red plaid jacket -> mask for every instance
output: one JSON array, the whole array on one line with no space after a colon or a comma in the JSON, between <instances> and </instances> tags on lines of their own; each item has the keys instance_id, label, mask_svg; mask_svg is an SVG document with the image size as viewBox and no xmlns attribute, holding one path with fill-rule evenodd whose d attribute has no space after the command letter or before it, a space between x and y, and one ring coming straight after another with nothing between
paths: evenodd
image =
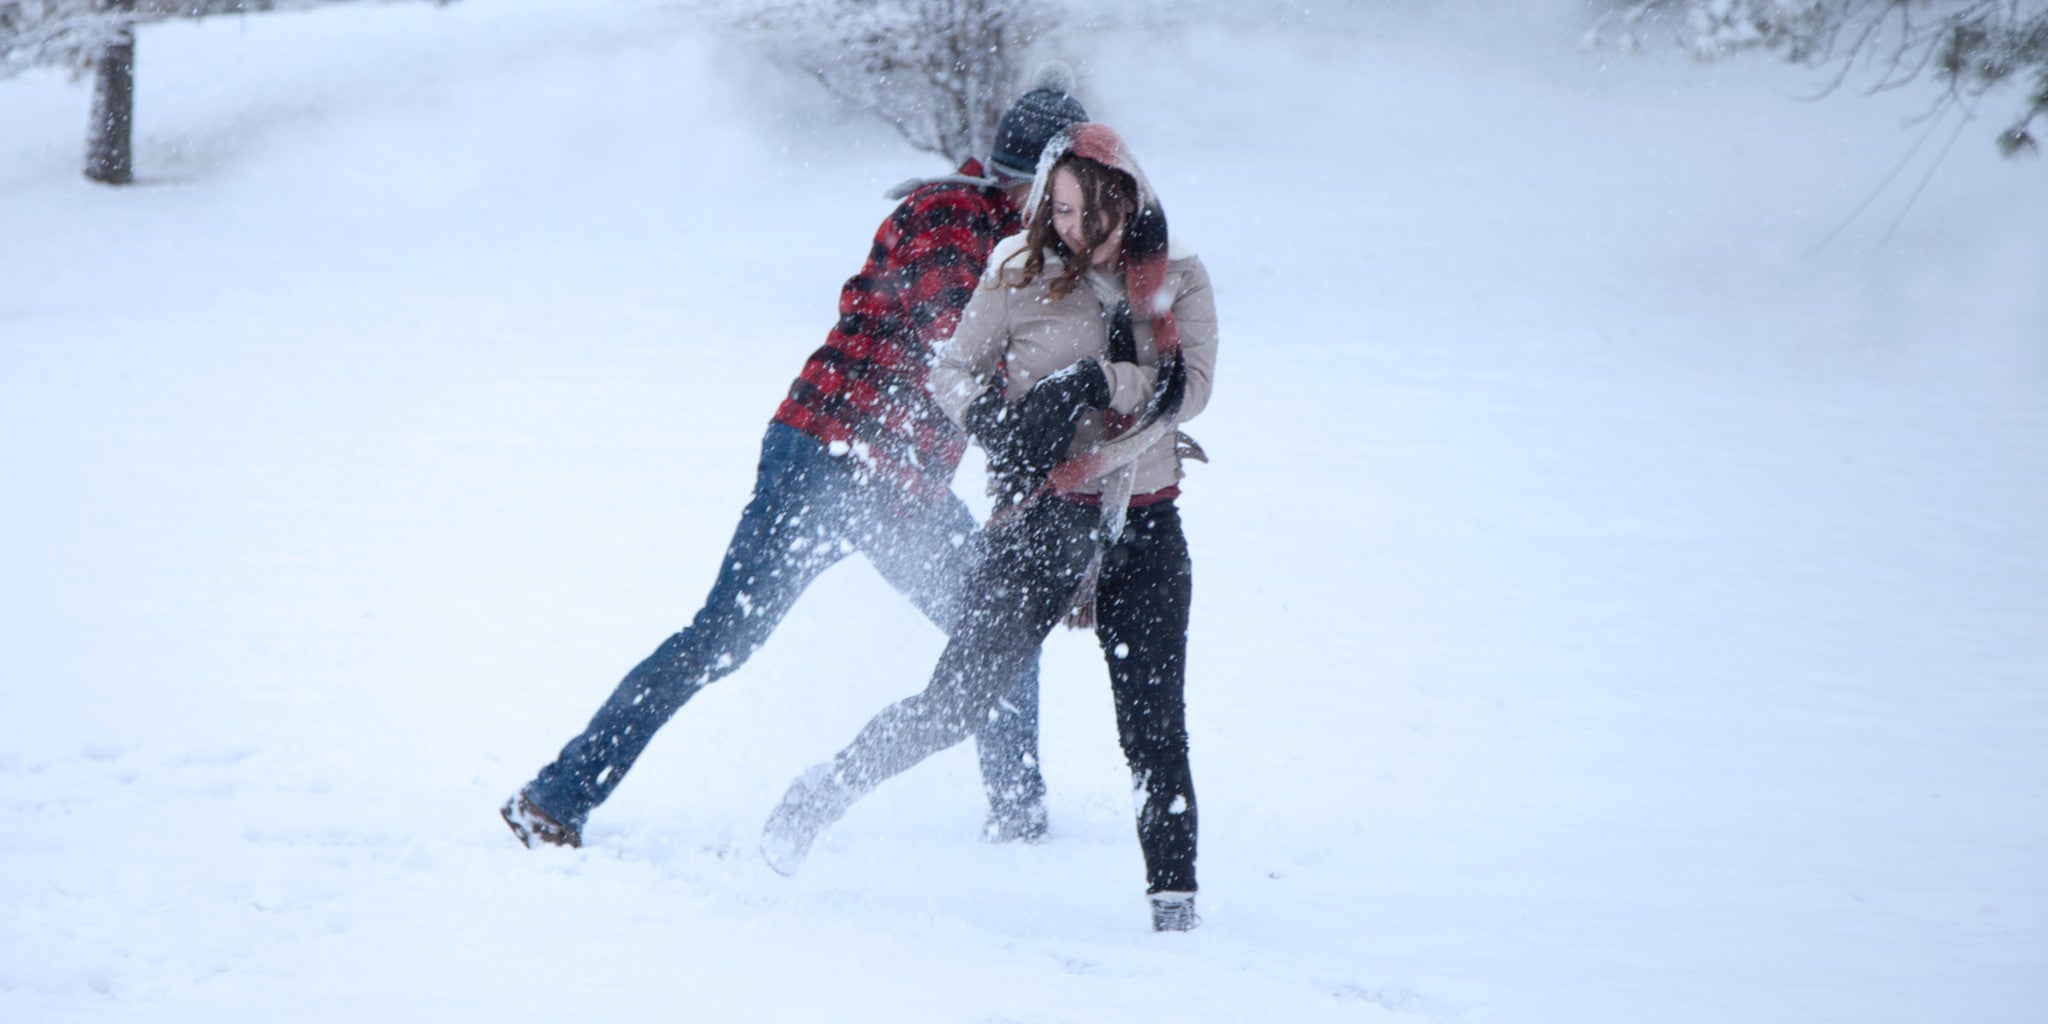
<instances>
[{"instance_id":1,"label":"red plaid jacket","mask_svg":"<svg viewBox=\"0 0 2048 1024\"><path fill-rule=\"evenodd\" d=\"M1021 227L1019 212L999 189L935 182L914 190L879 228L865 266L842 287L838 321L823 345L810 356L773 419L817 437L832 451L854 457L865 475L928 501L944 496L965 449L965 438L929 395L925 383L934 345L950 337L996 243ZM957 173L970 177L984 176L979 161L969 160Z\"/></svg>"}]
</instances>

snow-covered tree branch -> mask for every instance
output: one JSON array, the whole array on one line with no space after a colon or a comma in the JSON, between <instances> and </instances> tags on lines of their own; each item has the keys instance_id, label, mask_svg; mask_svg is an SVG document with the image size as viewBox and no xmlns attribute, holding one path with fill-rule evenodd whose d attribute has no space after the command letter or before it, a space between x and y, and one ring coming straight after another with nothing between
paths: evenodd
<instances>
[{"instance_id":1,"label":"snow-covered tree branch","mask_svg":"<svg viewBox=\"0 0 2048 1024\"><path fill-rule=\"evenodd\" d=\"M987 155L999 119L1021 76L1029 47L1054 25L1055 15L1043 0L768 0L764 2L719 4L726 22L781 63L812 76L835 96L892 124L911 145L957 162Z\"/></svg>"},{"instance_id":2,"label":"snow-covered tree branch","mask_svg":"<svg viewBox=\"0 0 2048 1024\"><path fill-rule=\"evenodd\" d=\"M33 67L51 65L78 66L110 41L128 16L79 0L6 0L0 3L0 78Z\"/></svg>"},{"instance_id":3,"label":"snow-covered tree branch","mask_svg":"<svg viewBox=\"0 0 2048 1024\"><path fill-rule=\"evenodd\" d=\"M90 69L94 78L94 96L84 174L97 181L113 184L127 183L132 177L130 143L133 114L135 27L141 24L181 17L307 8L344 0L0 0L0 79L37 66L62 66L82 75Z\"/></svg>"},{"instance_id":4,"label":"snow-covered tree branch","mask_svg":"<svg viewBox=\"0 0 2048 1024\"><path fill-rule=\"evenodd\" d=\"M138 0L124 5L100 0L0 0L0 78L37 66L65 66L84 71L98 52L121 34L124 27L176 18L309 7L335 0Z\"/></svg>"},{"instance_id":5,"label":"snow-covered tree branch","mask_svg":"<svg viewBox=\"0 0 2048 1024\"><path fill-rule=\"evenodd\" d=\"M1773 50L1798 63L1831 68L1830 90L1861 74L1871 91L1882 91L1929 79L1942 90L1938 102L1971 105L1994 90L2023 80L2027 91L2017 115L1998 135L1999 146L2009 155L2038 150L2032 122L2048 118L2048 0L1633 0L1593 31L1591 43L1635 49L1643 25L1676 19L1678 40L1696 57L1706 61L1744 50Z\"/></svg>"}]
</instances>

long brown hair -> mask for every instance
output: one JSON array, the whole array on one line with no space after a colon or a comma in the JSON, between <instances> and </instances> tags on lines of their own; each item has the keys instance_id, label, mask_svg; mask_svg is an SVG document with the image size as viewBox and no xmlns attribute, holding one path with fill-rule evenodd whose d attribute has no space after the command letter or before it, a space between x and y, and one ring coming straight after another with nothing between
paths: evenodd
<instances>
[{"instance_id":1,"label":"long brown hair","mask_svg":"<svg viewBox=\"0 0 2048 1024\"><path fill-rule=\"evenodd\" d=\"M1120 224L1126 224L1137 211L1139 193L1135 178L1127 172L1070 152L1059 157L1045 179L1046 184L1038 206L1031 214L1024 248L1019 252L1026 256L1018 286L1034 282L1044 273L1048 248L1064 263L1061 273L1047 282L1053 298L1063 298L1076 287L1089 268L1087 256L1101 246ZM1051 178L1063 169L1072 173L1080 187L1084 202L1082 220L1086 249L1083 254L1073 253L1052 225Z\"/></svg>"}]
</instances>

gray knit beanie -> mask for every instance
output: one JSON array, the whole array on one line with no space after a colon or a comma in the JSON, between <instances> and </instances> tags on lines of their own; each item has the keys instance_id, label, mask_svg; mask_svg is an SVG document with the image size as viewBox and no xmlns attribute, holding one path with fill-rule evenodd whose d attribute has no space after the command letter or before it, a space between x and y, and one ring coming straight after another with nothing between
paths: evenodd
<instances>
[{"instance_id":1,"label":"gray knit beanie","mask_svg":"<svg viewBox=\"0 0 2048 1024\"><path fill-rule=\"evenodd\" d=\"M1038 159L1047 141L1069 125L1089 120L1085 107L1071 95L1075 82L1073 71L1065 63L1050 61L1040 67L1034 77L1032 87L1016 100L1000 119L990 160L990 169L999 177L1010 179L1029 179L1033 177Z\"/></svg>"}]
</instances>

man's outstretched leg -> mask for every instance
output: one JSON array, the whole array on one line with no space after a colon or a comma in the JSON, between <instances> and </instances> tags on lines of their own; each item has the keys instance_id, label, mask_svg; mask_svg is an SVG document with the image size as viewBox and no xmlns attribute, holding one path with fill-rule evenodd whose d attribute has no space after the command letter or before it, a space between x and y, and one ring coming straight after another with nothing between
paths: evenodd
<instances>
[{"instance_id":1,"label":"man's outstretched leg","mask_svg":"<svg viewBox=\"0 0 2048 1024\"><path fill-rule=\"evenodd\" d=\"M702 687L736 670L763 644L798 597L823 570L845 556L842 541L848 533L846 493L853 481L843 462L833 459L813 438L778 423L770 426L764 441L755 491L732 538L711 593L688 627L673 635L626 676L587 725L501 812L523 844L580 845L580 833L590 811L610 795L659 728Z\"/></svg>"}]
</instances>

